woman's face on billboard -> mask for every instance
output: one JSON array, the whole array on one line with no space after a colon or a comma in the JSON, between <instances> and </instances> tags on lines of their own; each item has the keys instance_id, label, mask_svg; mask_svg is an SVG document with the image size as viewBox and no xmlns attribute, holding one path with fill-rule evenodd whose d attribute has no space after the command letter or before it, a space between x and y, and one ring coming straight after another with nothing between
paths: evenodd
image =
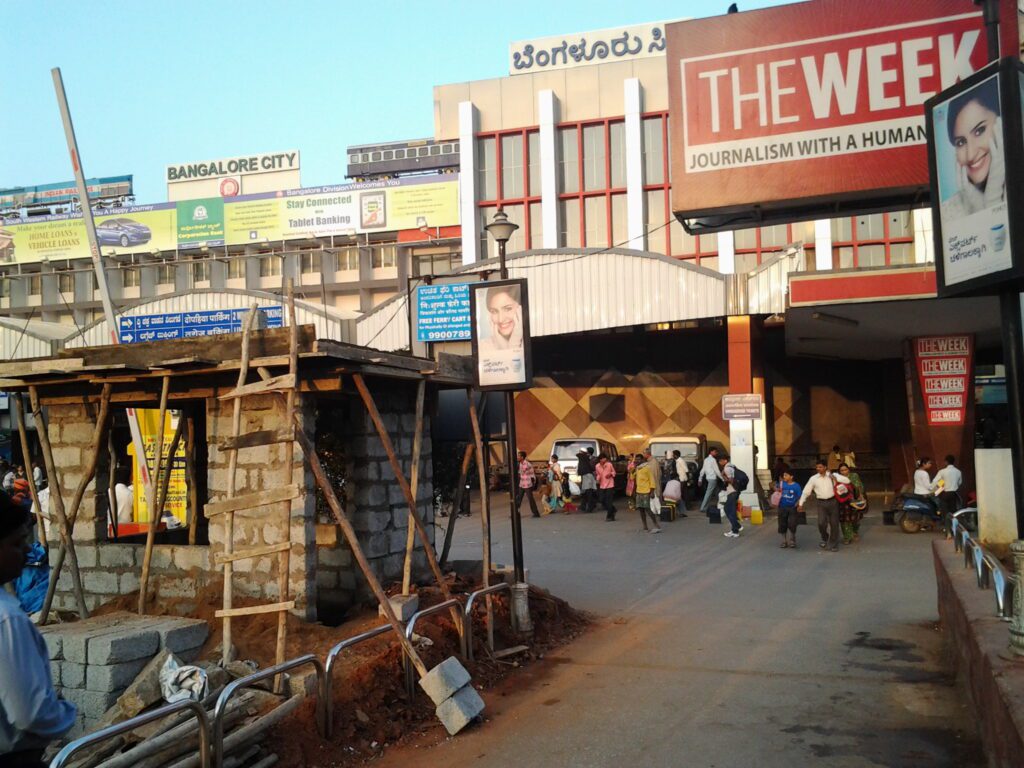
<instances>
[{"instance_id":1,"label":"woman's face on billboard","mask_svg":"<svg viewBox=\"0 0 1024 768\"><path fill-rule=\"evenodd\" d=\"M953 141L958 164L963 167L969 180L976 186L982 186L988 178L991 167L991 150L994 125L998 115L976 101L971 101L960 111L955 120Z\"/></svg>"},{"instance_id":2,"label":"woman's face on billboard","mask_svg":"<svg viewBox=\"0 0 1024 768\"><path fill-rule=\"evenodd\" d=\"M488 311L492 326L504 339L509 339L513 333L517 319L517 311L520 305L510 294L502 291L492 294L488 301Z\"/></svg>"}]
</instances>

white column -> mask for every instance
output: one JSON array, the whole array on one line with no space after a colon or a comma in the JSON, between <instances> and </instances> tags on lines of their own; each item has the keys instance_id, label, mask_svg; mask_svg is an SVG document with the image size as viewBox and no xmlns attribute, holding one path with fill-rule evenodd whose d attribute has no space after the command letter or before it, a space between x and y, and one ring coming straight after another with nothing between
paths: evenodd
<instances>
[{"instance_id":1,"label":"white column","mask_svg":"<svg viewBox=\"0 0 1024 768\"><path fill-rule=\"evenodd\" d=\"M475 136L478 131L479 112L471 101L459 102L460 176L459 180L462 251L462 264L471 264L486 256L478 254L479 242L479 217L477 204L476 183L477 163L476 159L477 145Z\"/></svg>"},{"instance_id":2,"label":"white column","mask_svg":"<svg viewBox=\"0 0 1024 768\"><path fill-rule=\"evenodd\" d=\"M718 260L719 272L723 274L731 274L735 273L735 244L734 233L731 231L718 232Z\"/></svg>"},{"instance_id":3,"label":"white column","mask_svg":"<svg viewBox=\"0 0 1024 768\"><path fill-rule=\"evenodd\" d=\"M832 247L831 220L825 219L815 221L815 268L819 271L829 270L833 269Z\"/></svg>"},{"instance_id":4,"label":"white column","mask_svg":"<svg viewBox=\"0 0 1024 768\"><path fill-rule=\"evenodd\" d=\"M930 208L912 210L914 238L914 263L931 263L935 261L934 250L934 241L932 217L932 213Z\"/></svg>"},{"instance_id":5,"label":"white column","mask_svg":"<svg viewBox=\"0 0 1024 768\"><path fill-rule=\"evenodd\" d=\"M559 244L558 191L558 176L559 154L556 131L559 108L558 102L552 90L543 90L538 93L539 134L541 160L541 187L542 243L544 248L557 248Z\"/></svg>"},{"instance_id":6,"label":"white column","mask_svg":"<svg viewBox=\"0 0 1024 768\"><path fill-rule=\"evenodd\" d=\"M644 231L645 217L645 196L643 190L643 161L641 119L643 92L639 79L631 78L624 81L625 143L627 212L627 231L629 240L627 247L640 250L646 250L646 240Z\"/></svg>"}]
</instances>

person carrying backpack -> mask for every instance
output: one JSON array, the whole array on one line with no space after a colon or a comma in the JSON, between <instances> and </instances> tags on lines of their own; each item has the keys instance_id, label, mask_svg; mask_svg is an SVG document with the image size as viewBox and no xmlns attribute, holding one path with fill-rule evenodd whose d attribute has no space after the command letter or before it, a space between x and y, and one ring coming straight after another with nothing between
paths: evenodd
<instances>
[{"instance_id":1,"label":"person carrying backpack","mask_svg":"<svg viewBox=\"0 0 1024 768\"><path fill-rule=\"evenodd\" d=\"M740 494L749 486L749 476L742 470L732 464L727 454L720 454L718 460L722 475L725 479L727 486L727 495L724 505L724 512L730 523L731 529L725 532L724 536L730 538L738 538L744 528L738 520L737 507Z\"/></svg>"}]
</instances>

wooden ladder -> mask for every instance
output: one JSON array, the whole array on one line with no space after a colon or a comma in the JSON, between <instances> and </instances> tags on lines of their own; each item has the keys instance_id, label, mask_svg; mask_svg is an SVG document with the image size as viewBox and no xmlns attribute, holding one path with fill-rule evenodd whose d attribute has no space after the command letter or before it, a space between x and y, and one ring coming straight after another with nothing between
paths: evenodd
<instances>
[{"instance_id":1,"label":"wooden ladder","mask_svg":"<svg viewBox=\"0 0 1024 768\"><path fill-rule=\"evenodd\" d=\"M232 617L278 612L276 664L284 663L287 632L287 614L295 605L294 599L289 599L289 582L291 539L291 502L300 496L302 491L294 478L294 416L298 394L297 370L298 352L298 328L296 322L293 290L290 280L287 289L288 322L290 331L288 374L272 377L260 368L261 380L247 384L250 365L250 338L257 305L251 306L242 331L240 367L236 387L217 399L232 400L232 434L218 445L228 456L228 485L226 499L205 504L207 518L224 515L224 551L215 555L215 562L223 567L223 608L214 614L223 621L222 664L231 661ZM278 554L278 602L246 607L233 607L233 574L235 561ZM242 450L268 445L283 445L286 464L285 482L277 487L236 496L238 455ZM238 550L234 548L234 514L272 506L278 508L283 518L285 538L282 542ZM284 396L285 417L281 429L241 433L243 401L247 398L275 392Z\"/></svg>"}]
</instances>

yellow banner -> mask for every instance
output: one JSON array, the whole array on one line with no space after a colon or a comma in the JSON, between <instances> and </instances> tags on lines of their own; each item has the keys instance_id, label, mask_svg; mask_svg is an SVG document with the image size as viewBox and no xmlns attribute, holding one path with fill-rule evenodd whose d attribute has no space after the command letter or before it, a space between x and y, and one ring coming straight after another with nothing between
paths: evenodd
<instances>
[{"instance_id":1,"label":"yellow banner","mask_svg":"<svg viewBox=\"0 0 1024 768\"><path fill-rule=\"evenodd\" d=\"M184 440L182 440L174 456L164 511L172 514L183 525L187 524L187 482L186 477ZM137 409L144 447L151 476L155 471L155 458L159 410L154 409ZM145 488L141 480L139 464L134 457L134 446L129 444L128 450L133 459L134 520L138 523L149 524L150 515ZM177 425L177 418L166 412L164 421L163 462L166 462L174 432ZM156 486L159 492L160 484Z\"/></svg>"}]
</instances>

